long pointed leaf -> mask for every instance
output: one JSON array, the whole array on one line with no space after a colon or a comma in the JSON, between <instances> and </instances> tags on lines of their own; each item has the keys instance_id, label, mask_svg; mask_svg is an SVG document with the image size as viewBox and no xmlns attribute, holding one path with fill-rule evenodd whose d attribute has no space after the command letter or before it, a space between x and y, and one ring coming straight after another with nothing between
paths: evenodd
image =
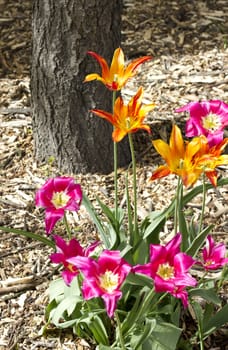
<instances>
[{"instance_id":1,"label":"long pointed leaf","mask_svg":"<svg viewBox=\"0 0 228 350\"><path fill-rule=\"evenodd\" d=\"M88 198L84 193L83 195L83 199L82 203L85 207L91 218L93 222L96 226L104 244L107 249L111 248L110 247L110 243L107 236L106 232L102 224L102 222L99 218L92 204Z\"/></svg>"},{"instance_id":2,"label":"long pointed leaf","mask_svg":"<svg viewBox=\"0 0 228 350\"><path fill-rule=\"evenodd\" d=\"M214 225L210 225L200 232L196 238L193 241L189 247L186 251L187 254L192 256L193 257L194 257L202 246L204 242L206 237L211 230L212 230L213 226Z\"/></svg>"},{"instance_id":3,"label":"long pointed leaf","mask_svg":"<svg viewBox=\"0 0 228 350\"><path fill-rule=\"evenodd\" d=\"M18 235L21 235L25 237L30 238L34 240L36 240L52 248L55 248L55 243L51 240L45 237L35 233L29 232L23 230L12 228L11 228L0 226L0 230Z\"/></svg>"}]
</instances>

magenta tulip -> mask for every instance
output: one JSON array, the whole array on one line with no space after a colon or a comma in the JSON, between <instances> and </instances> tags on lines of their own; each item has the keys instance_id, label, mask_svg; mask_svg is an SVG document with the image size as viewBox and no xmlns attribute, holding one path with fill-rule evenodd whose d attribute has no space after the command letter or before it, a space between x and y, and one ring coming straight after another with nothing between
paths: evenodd
<instances>
[{"instance_id":1,"label":"magenta tulip","mask_svg":"<svg viewBox=\"0 0 228 350\"><path fill-rule=\"evenodd\" d=\"M78 275L79 271L77 267L67 262L67 259L78 256L84 256L88 257L100 243L101 242L96 242L91 245L87 248L84 249L77 240L73 238L68 243L61 237L57 235L54 236L54 237L56 245L56 253L50 254L50 258L52 262L57 264L61 264L65 267L63 271L62 272L62 276L66 284L69 285L75 276Z\"/></svg>"},{"instance_id":2,"label":"magenta tulip","mask_svg":"<svg viewBox=\"0 0 228 350\"><path fill-rule=\"evenodd\" d=\"M106 308L107 313L110 318L113 317L115 309L116 309L118 300L121 298L122 294L121 287L127 276L130 272L132 268L120 255L120 251L114 251L104 250L99 257L97 261L89 257L82 257L80 256L67 259L69 263L77 267L81 271L84 276L83 284L82 289L84 299L88 300L97 297L101 297L104 301Z\"/></svg>"},{"instance_id":3,"label":"magenta tulip","mask_svg":"<svg viewBox=\"0 0 228 350\"><path fill-rule=\"evenodd\" d=\"M186 126L186 137L192 137L201 135L205 135L207 138L210 146L214 146L222 141L224 132L224 128L228 125L228 105L222 101L218 100L210 100L212 101L192 102L180 108L176 109L176 112L183 112L187 111L190 113L190 117L187 121Z\"/></svg>"},{"instance_id":4,"label":"magenta tulip","mask_svg":"<svg viewBox=\"0 0 228 350\"><path fill-rule=\"evenodd\" d=\"M36 193L35 200L36 206L40 206L46 208L45 217L45 226L47 234L50 234L54 227L57 221L63 218L64 214L66 210L71 211L78 211L82 200L82 192L80 184L76 184L74 179L70 177L57 177L49 179Z\"/></svg>"},{"instance_id":5,"label":"magenta tulip","mask_svg":"<svg viewBox=\"0 0 228 350\"><path fill-rule=\"evenodd\" d=\"M206 247L203 248L202 252L203 262L201 263L206 270L215 270L220 268L224 265L228 263L228 258L225 258L226 250L226 248L224 243L220 243L216 245L211 235L210 234L207 238Z\"/></svg>"},{"instance_id":6,"label":"magenta tulip","mask_svg":"<svg viewBox=\"0 0 228 350\"><path fill-rule=\"evenodd\" d=\"M154 280L155 292L167 292L171 294L175 297L181 299L185 308L188 304L187 297L187 292L184 287L191 286L195 286L197 282L189 273L189 270L195 262L193 258L184 253L180 252L181 234L177 234L173 239L164 246L160 245L150 245L150 262L146 264L142 265L138 265L133 268L134 272L144 274L150 277Z\"/></svg>"}]
</instances>

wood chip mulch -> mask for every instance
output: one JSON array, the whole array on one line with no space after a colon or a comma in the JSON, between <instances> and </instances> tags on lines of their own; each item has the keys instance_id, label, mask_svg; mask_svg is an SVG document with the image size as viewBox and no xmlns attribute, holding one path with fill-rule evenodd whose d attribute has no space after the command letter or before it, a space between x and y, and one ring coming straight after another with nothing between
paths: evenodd
<instances>
[{"instance_id":1,"label":"wood chip mulch","mask_svg":"<svg viewBox=\"0 0 228 350\"><path fill-rule=\"evenodd\" d=\"M138 75L128 83L123 93L125 98L129 99L141 84L145 89L145 102L153 101L156 105L155 110L149 115L148 120L152 130L152 137L140 132L134 136L138 162L137 172L138 180L138 210L140 218L144 218L149 211L165 208L175 194L176 178L170 177L152 183L148 180L153 171L162 161L151 146L151 138L169 139L171 125L174 120L182 127L186 118L174 112L175 108L194 100L211 99L221 99L228 102L228 4L226 0L187 1L141 0L124 0L123 23L123 41L122 46L128 59L148 54L154 56L153 60L142 65ZM1 31L0 46L0 220L0 225L28 230L39 233L43 233L43 211L34 207L34 193L43 183L45 178L59 174L54 164L38 164L33 157L33 139L31 122L29 78L31 45L31 13L32 1L26 0L20 1L0 0L0 25ZM50 249L34 241L8 233L1 232L0 239L0 350L22 349L27 350L44 349L69 350L74 349L85 350L93 348L83 340L75 339L69 332L59 332L54 329L46 337L41 334L45 324L44 313L48 302L47 289L50 281L57 276L56 270L49 260ZM214 223L213 234L216 240L228 242L228 188L224 187L208 191L205 223ZM113 174L106 176L99 174L76 174L76 179L90 198L95 204L95 195L100 196L107 204L111 204L113 199ZM83 206L79 213L73 217L79 228L78 237L83 245L96 239L97 233ZM205 342L205 349L228 349L226 340L228 332L228 328L224 327ZM125 204L124 190L125 182L124 169L119 169L120 201ZM196 221L199 216L202 199L199 195L188 207L194 209ZM171 221L166 224L162 234L164 238L169 237L173 225ZM223 297L227 300L228 286L224 284ZM228 171L225 167L221 172L221 176L228 176ZM57 229L61 232L61 226Z\"/></svg>"}]
</instances>

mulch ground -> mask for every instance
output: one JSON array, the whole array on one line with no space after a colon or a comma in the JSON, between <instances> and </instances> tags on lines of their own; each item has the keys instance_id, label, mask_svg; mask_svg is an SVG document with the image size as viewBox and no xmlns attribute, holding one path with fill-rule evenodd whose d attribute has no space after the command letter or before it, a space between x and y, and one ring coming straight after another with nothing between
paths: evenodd
<instances>
[{"instance_id":1,"label":"mulch ground","mask_svg":"<svg viewBox=\"0 0 228 350\"><path fill-rule=\"evenodd\" d=\"M166 207L175 193L176 179L171 177L152 183L147 180L161 160L151 146L151 138L158 138L168 139L172 122L183 125L184 117L173 113L175 109L190 101L204 99L221 99L228 102L228 5L226 0L189 1L137 0L125 0L124 5L122 35L123 39L122 46L127 58L132 59L149 53L155 58L142 66L138 75L130 81L124 90L124 96L129 99L140 84L145 88L145 102L152 101L157 105L148 118L152 131L152 136L142 133L135 134L135 141L138 163L137 171L138 181L138 210L140 218L144 218L148 212ZM31 54L31 17L32 1L25 1L0 0L0 146L0 225L28 230L34 232L43 233L43 212L34 206L34 194L47 177L54 176L59 173L53 164L38 164L33 155L33 140L31 119L29 77ZM0 239L0 350L62 349L92 349L84 340L75 340L70 332L50 331L46 337L42 335L42 328L45 324L44 313L48 301L47 290L50 280L56 277L56 270L49 260L50 249L36 242L11 234L1 232ZM228 242L227 202L228 198L228 189L224 187L209 191L208 195L205 223L214 223L213 234L216 240ZM108 205L113 202L113 174L106 176L99 174L77 174L76 179L93 202L98 194ZM78 237L82 244L92 242L96 236L96 231L83 206L78 215L74 217L79 228ZM227 349L227 340L228 328L224 327L205 342L205 349ZM190 204L194 211L196 221L200 215L201 195ZM119 194L124 203L124 170L119 169L119 181L122 186ZM172 230L172 222L168 222L161 234L166 238ZM227 300L227 285L223 286L223 298ZM227 176L227 169L223 169L221 176Z\"/></svg>"}]
</instances>

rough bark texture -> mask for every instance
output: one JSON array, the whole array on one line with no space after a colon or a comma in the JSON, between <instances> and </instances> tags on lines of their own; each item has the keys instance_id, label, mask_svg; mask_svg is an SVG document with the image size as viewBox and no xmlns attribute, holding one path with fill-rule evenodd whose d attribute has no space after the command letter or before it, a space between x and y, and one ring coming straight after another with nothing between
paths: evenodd
<instances>
[{"instance_id":1,"label":"rough bark texture","mask_svg":"<svg viewBox=\"0 0 228 350\"><path fill-rule=\"evenodd\" d=\"M96 51L110 62L114 49L120 45L121 0L34 0L33 5L33 43L31 89L32 94L33 122L35 149L35 155L38 160L45 161L50 157L55 157L60 170L73 173L98 172L109 173L113 168L113 147L111 138L112 126L105 121L93 115L88 111L93 108L97 108L110 111L112 95L101 83L97 82L82 83L87 73L100 72L100 67L94 59L86 54L88 50ZM126 143L120 143L119 165L125 165L129 160L129 150Z\"/></svg>"}]
</instances>

